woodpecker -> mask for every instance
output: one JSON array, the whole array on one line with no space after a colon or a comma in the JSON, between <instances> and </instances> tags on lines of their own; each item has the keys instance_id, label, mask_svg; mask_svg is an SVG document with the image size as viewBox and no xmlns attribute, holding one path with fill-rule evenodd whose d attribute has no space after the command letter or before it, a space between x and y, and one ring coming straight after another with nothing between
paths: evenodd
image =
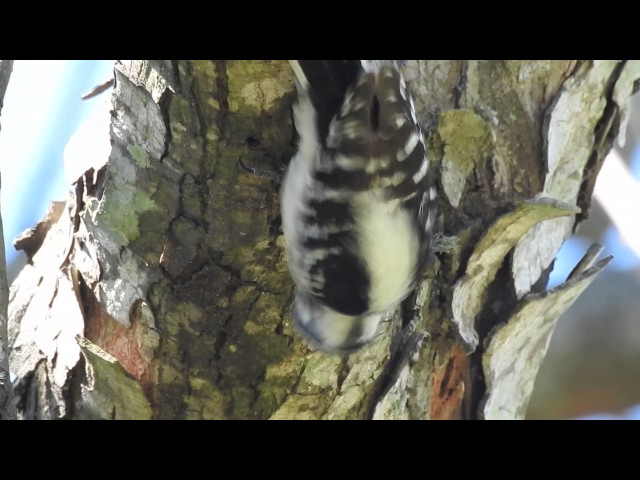
<instances>
[{"instance_id":1,"label":"woodpecker","mask_svg":"<svg viewBox=\"0 0 640 480\"><path fill-rule=\"evenodd\" d=\"M435 189L428 176L429 163L425 155L424 138L417 120L412 98L397 64L391 61L299 60L290 62L296 81L298 100L294 108L294 120L299 139L297 152L289 164L281 189L281 211L289 269L296 287L292 315L298 332L312 344L327 352L341 354L352 352L372 340L382 319L414 290L426 266L434 221Z\"/></svg>"}]
</instances>

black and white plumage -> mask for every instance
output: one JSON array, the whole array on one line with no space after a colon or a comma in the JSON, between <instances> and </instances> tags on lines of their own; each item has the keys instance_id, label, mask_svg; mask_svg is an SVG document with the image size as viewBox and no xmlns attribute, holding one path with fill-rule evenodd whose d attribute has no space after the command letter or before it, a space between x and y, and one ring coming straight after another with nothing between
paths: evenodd
<instances>
[{"instance_id":1,"label":"black and white plumage","mask_svg":"<svg viewBox=\"0 0 640 480\"><path fill-rule=\"evenodd\" d=\"M372 339L382 318L409 295L416 285L427 261L432 226L435 191L429 183L423 136L417 121L413 102L401 74L391 61L290 61L297 80L298 102L294 107L294 119L299 138L298 151L290 163L281 191L282 218L289 266L296 288L293 312L296 325L303 336L325 351L343 353L357 349Z\"/></svg>"}]
</instances>

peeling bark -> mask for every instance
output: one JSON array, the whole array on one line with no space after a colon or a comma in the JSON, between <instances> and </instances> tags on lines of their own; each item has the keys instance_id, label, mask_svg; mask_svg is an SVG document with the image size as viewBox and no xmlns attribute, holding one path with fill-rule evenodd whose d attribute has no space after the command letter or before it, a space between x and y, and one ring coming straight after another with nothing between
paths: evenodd
<instances>
[{"instance_id":1,"label":"peeling bark","mask_svg":"<svg viewBox=\"0 0 640 480\"><path fill-rule=\"evenodd\" d=\"M449 247L438 253L416 295L403 308L419 312L412 354L408 354L397 313L389 318L372 344L343 359L312 350L294 334L289 309L293 291L284 256L277 182L247 174L238 164L277 171L287 164L296 143L290 113L295 91L287 63L279 61L139 61L117 63L113 96L112 149L109 158L96 158L71 192L65 210L11 289L12 366L21 378L18 391L20 414L27 418L291 418L310 419L407 418L522 418L555 322L604 266L605 261L547 292L546 279L560 245L588 213L593 179L625 120L628 101L640 74L637 62L519 61L410 61L405 69L428 140L426 150L438 178L440 222Z\"/></svg>"}]
</instances>

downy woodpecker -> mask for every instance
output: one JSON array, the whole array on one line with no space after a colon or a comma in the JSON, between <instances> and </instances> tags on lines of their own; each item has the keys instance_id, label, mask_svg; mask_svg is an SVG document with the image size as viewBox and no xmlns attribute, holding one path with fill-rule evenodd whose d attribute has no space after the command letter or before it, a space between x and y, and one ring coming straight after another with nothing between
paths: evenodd
<instances>
[{"instance_id":1,"label":"downy woodpecker","mask_svg":"<svg viewBox=\"0 0 640 480\"><path fill-rule=\"evenodd\" d=\"M282 217L289 268L296 286L293 314L298 331L313 344L326 352L346 353L361 347L373 338L381 320L412 292L418 283L427 261L434 214L435 189L428 179L429 162L426 158L423 135L417 121L413 101L400 71L392 61L290 61L296 78L298 102L294 107L294 119L299 138L298 151L290 163L281 190Z\"/></svg>"}]
</instances>

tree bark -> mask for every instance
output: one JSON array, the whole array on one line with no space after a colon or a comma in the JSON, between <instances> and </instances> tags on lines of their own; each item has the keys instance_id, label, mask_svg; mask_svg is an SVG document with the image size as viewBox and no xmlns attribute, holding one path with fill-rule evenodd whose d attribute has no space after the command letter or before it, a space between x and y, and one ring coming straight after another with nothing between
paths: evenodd
<instances>
[{"instance_id":1,"label":"tree bark","mask_svg":"<svg viewBox=\"0 0 640 480\"><path fill-rule=\"evenodd\" d=\"M8 292L6 259L4 245L4 237L2 224L2 220L0 217L0 420L7 420L16 419L17 412L16 411L12 384L10 380L9 369L9 347L7 343L8 305ZM0 60L0 114L2 110L4 98L12 70L13 64L13 60Z\"/></svg>"},{"instance_id":2,"label":"tree bark","mask_svg":"<svg viewBox=\"0 0 640 480\"><path fill-rule=\"evenodd\" d=\"M135 61L116 64L110 157L93 159L92 167L80 176L57 220L52 212L49 232L11 289L10 329L12 369L19 375L18 405L22 418L350 419L373 418L441 419L466 418L522 418L556 321L608 262L591 254L562 286L546 291L548 275L561 244L587 215L595 178L613 142L628 120L628 102L640 73L638 61L412 61L404 68L427 139L427 153L438 178L441 236L435 241L438 252L418 293L404 307L418 311L416 332L407 343L397 313L386 322L374 343L343 359L313 350L294 334L290 312L293 290L284 255L277 182L248 174L238 164L275 171L285 166L295 149L295 136L290 113L295 96L289 65L281 61Z\"/></svg>"}]
</instances>

